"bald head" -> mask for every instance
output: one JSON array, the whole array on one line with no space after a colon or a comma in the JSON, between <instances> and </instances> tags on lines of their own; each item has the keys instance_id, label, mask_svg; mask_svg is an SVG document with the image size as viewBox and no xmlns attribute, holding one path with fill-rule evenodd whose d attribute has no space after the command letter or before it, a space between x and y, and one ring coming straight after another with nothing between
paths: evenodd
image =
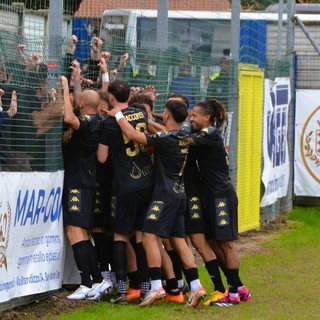
<instances>
[{"instance_id":1,"label":"bald head","mask_svg":"<svg viewBox=\"0 0 320 320\"><path fill-rule=\"evenodd\" d=\"M79 96L79 104L80 108L88 110L91 110L91 113L96 113L99 105L100 103L100 97L98 93L96 91L92 90L86 90L82 92L81 92Z\"/></svg>"}]
</instances>

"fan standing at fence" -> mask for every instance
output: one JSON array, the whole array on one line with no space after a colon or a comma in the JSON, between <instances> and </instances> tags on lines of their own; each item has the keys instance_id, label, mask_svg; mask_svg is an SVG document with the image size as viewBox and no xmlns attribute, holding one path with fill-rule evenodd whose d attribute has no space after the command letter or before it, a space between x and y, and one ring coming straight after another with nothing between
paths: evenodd
<instances>
[{"instance_id":1,"label":"fan standing at fence","mask_svg":"<svg viewBox=\"0 0 320 320\"><path fill-rule=\"evenodd\" d=\"M1 98L4 96L5 92L4 90L0 89L0 136L1 138L1 130L2 124L12 117L14 117L17 112L17 96L16 91L12 91L10 107L9 108L7 111L3 111L2 103L2 99ZM3 168L2 167L1 161L0 164L0 172ZM6 146L5 150L6 149L10 150L10 146ZM2 146L0 147L4 149L4 146Z\"/></svg>"},{"instance_id":2,"label":"fan standing at fence","mask_svg":"<svg viewBox=\"0 0 320 320\"><path fill-rule=\"evenodd\" d=\"M17 96L16 91L12 91L10 107L9 108L7 111L3 111L1 97L5 94L4 90L0 89L0 131L2 126L3 121L9 118L12 118L17 112Z\"/></svg>"},{"instance_id":3,"label":"fan standing at fence","mask_svg":"<svg viewBox=\"0 0 320 320\"><path fill-rule=\"evenodd\" d=\"M222 102L226 107L228 106L229 92L230 69L230 49L223 49L223 55L220 60L219 63L220 68L220 72L213 74L210 78L209 84L208 84L206 100L216 99Z\"/></svg>"}]
</instances>

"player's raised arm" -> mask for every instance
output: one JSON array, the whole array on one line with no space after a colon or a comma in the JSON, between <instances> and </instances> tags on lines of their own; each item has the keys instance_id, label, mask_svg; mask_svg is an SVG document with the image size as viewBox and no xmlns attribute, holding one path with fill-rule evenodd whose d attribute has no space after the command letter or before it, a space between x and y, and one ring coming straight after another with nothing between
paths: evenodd
<instances>
[{"instance_id":1,"label":"player's raised arm","mask_svg":"<svg viewBox=\"0 0 320 320\"><path fill-rule=\"evenodd\" d=\"M63 89L64 105L64 122L68 124L72 129L78 130L80 126L80 122L78 118L75 116L70 99L69 92L69 87L67 78L65 76L61 76L61 81Z\"/></svg>"}]
</instances>

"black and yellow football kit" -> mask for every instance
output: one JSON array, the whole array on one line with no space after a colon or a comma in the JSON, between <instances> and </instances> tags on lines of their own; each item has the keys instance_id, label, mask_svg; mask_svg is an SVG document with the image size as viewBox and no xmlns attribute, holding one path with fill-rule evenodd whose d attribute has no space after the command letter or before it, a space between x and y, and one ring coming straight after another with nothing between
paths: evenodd
<instances>
[{"instance_id":1,"label":"black and yellow football kit","mask_svg":"<svg viewBox=\"0 0 320 320\"><path fill-rule=\"evenodd\" d=\"M100 143L108 146L111 153L113 168L112 193L113 193L112 206L112 213L115 217L114 224L114 232L121 234L129 234L135 229L141 229L142 216L145 212L147 205L149 204L153 185L153 167L150 156L148 147L135 142L130 141L122 132L115 119L107 116L101 123L101 130ZM147 131L147 123L148 119L145 111L137 107L131 106L122 110L123 114L131 125L138 131L143 132Z\"/></svg>"},{"instance_id":2,"label":"black and yellow football kit","mask_svg":"<svg viewBox=\"0 0 320 320\"><path fill-rule=\"evenodd\" d=\"M182 131L162 131L151 135L146 135L149 146L155 146L154 160L155 172L155 184L151 203L148 209L143 226L142 231L158 235L166 238L170 236L185 237L184 218L184 214L186 202L186 198L183 177L184 170L188 153L189 141Z\"/></svg>"},{"instance_id":3,"label":"black and yellow football kit","mask_svg":"<svg viewBox=\"0 0 320 320\"><path fill-rule=\"evenodd\" d=\"M205 217L206 225L207 229L206 233L208 239L221 240L236 240L238 237L238 212L237 214L238 202L236 192L230 180L229 171L229 161L227 152L224 145L220 130L213 127L209 127L203 129L196 133L192 134L192 138L198 149L198 161L201 179L204 187L203 190L204 195Z\"/></svg>"},{"instance_id":4,"label":"black and yellow football kit","mask_svg":"<svg viewBox=\"0 0 320 320\"><path fill-rule=\"evenodd\" d=\"M65 225L79 226L88 229L92 227L93 219L93 211L95 199L96 179L96 155L100 132L100 118L95 115L79 115L80 125L79 129L74 131L69 143L64 147L64 194L63 198L64 218Z\"/></svg>"}]
</instances>

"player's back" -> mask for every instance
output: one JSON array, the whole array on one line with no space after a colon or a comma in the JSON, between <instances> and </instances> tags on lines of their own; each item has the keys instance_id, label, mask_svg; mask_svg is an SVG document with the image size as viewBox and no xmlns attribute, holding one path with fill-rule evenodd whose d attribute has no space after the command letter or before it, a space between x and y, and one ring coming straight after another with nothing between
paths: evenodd
<instances>
[{"instance_id":1,"label":"player's back","mask_svg":"<svg viewBox=\"0 0 320 320\"><path fill-rule=\"evenodd\" d=\"M107 116L101 123L102 136L100 142L109 146L111 153L114 172L113 187L114 194L122 194L146 188L153 185L153 170L148 147L129 140L122 132L115 119ZM147 113L139 107L130 106L122 110L122 112L129 123L138 131L143 132L147 132Z\"/></svg>"}]
</instances>

